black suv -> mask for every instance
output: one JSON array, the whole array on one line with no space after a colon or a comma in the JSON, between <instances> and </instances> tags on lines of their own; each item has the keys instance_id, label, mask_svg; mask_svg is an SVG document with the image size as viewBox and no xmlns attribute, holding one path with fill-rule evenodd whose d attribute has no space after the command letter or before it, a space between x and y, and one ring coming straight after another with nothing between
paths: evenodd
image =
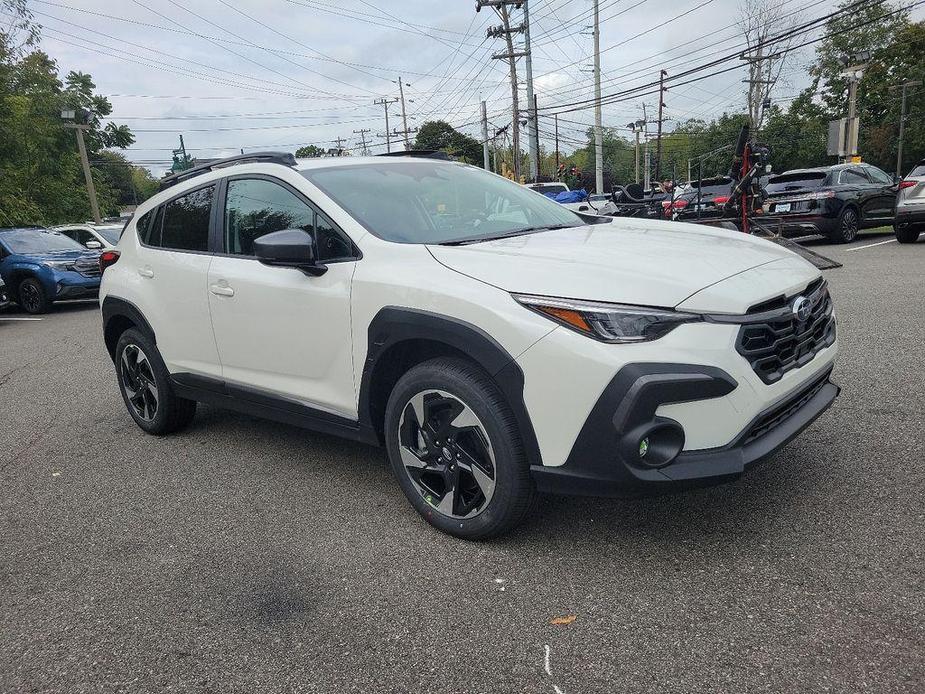
<instances>
[{"instance_id":1,"label":"black suv","mask_svg":"<svg viewBox=\"0 0 925 694\"><path fill-rule=\"evenodd\" d=\"M788 171L770 178L766 187L765 210L769 218L766 223L787 235L822 234L837 243L848 243L855 239L860 229L892 224L898 186L890 175L873 166L865 164L844 164L833 166Z\"/></svg>"}]
</instances>

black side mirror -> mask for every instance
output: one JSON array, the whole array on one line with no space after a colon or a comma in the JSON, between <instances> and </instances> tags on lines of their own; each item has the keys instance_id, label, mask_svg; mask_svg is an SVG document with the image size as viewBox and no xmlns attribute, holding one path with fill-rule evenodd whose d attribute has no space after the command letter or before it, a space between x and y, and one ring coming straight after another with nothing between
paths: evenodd
<instances>
[{"instance_id":1,"label":"black side mirror","mask_svg":"<svg viewBox=\"0 0 925 694\"><path fill-rule=\"evenodd\" d=\"M300 229L287 229L264 235L254 240L253 244L254 254L261 263L271 266L295 268L310 276L320 276L328 270L327 266L316 262L315 245L313 237L308 233Z\"/></svg>"}]
</instances>

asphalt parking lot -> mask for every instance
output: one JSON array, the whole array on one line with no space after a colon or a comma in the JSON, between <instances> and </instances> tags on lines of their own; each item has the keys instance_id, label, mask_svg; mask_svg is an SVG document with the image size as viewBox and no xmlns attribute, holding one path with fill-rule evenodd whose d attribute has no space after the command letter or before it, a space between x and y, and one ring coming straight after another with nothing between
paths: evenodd
<instances>
[{"instance_id":1,"label":"asphalt parking lot","mask_svg":"<svg viewBox=\"0 0 925 694\"><path fill-rule=\"evenodd\" d=\"M101 339L99 312L94 304L65 305L38 321L0 320L0 689L4 692L530 692L922 692L925 685L925 241L902 247L887 236L866 235L850 246L809 245L845 264L827 272L839 315L841 354L834 379L844 388L840 400L798 440L735 484L652 500L545 499L530 524L499 542L469 544L441 535L422 522L394 484L382 451L204 406L189 430L170 438L147 437L134 425L123 407Z\"/></svg>"}]
</instances>

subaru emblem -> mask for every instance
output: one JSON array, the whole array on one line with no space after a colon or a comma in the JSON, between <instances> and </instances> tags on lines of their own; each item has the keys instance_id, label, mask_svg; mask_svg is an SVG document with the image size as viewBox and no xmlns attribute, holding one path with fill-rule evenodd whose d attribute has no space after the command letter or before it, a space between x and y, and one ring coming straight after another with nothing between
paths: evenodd
<instances>
[{"instance_id":1,"label":"subaru emblem","mask_svg":"<svg viewBox=\"0 0 925 694\"><path fill-rule=\"evenodd\" d=\"M792 307L792 311L797 320L801 322L805 322L810 318L812 311L812 302L802 295L794 300Z\"/></svg>"}]
</instances>

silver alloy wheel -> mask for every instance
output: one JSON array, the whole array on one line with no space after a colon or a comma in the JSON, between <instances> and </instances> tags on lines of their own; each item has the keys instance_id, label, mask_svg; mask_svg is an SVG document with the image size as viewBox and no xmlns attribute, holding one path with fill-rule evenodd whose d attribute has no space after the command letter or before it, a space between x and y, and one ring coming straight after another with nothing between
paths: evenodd
<instances>
[{"instance_id":1,"label":"silver alloy wheel","mask_svg":"<svg viewBox=\"0 0 925 694\"><path fill-rule=\"evenodd\" d=\"M144 421L152 421L157 413L159 398L158 392L150 362L140 347L134 344L129 344L123 349L120 364L120 371L123 390L129 403L137 416Z\"/></svg>"},{"instance_id":2,"label":"silver alloy wheel","mask_svg":"<svg viewBox=\"0 0 925 694\"><path fill-rule=\"evenodd\" d=\"M398 444L404 471L424 500L438 512L451 518L471 518L482 512L490 502L494 492L496 481L495 456L486 430L471 408L454 395L438 390L425 390L414 395L406 404L399 421Z\"/></svg>"}]
</instances>

